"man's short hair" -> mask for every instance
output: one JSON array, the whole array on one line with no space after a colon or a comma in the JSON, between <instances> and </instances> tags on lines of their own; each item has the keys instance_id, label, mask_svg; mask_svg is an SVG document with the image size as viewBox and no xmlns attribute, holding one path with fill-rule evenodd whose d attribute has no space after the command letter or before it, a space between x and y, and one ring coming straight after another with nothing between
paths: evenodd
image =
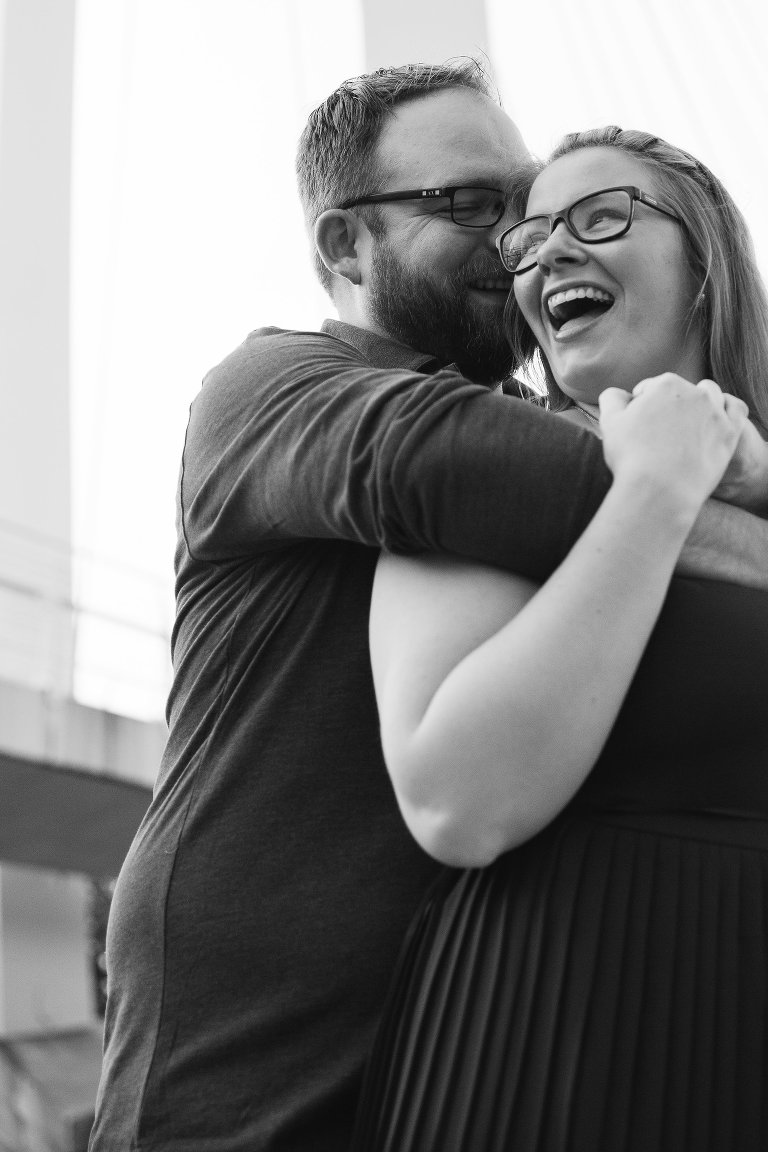
<instances>
[{"instance_id":1,"label":"man's short hair","mask_svg":"<svg viewBox=\"0 0 768 1152\"><path fill-rule=\"evenodd\" d=\"M398 104L445 89L465 88L498 102L498 93L482 64L471 57L458 57L441 64L416 64L380 69L372 73L347 80L312 112L300 139L296 163L299 193L308 230L312 232L316 220L322 212L355 197L378 191L383 176L377 168L375 151L384 123ZM323 286L330 295L333 277L315 250L314 256L316 271ZM380 218L377 206L363 206L358 211L375 232Z\"/></svg>"}]
</instances>

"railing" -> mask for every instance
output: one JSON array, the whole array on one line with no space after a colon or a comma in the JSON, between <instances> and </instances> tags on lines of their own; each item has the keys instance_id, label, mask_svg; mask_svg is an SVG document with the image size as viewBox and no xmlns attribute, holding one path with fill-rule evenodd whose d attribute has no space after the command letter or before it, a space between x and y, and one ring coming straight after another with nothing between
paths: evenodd
<instances>
[{"instance_id":1,"label":"railing","mask_svg":"<svg viewBox=\"0 0 768 1152\"><path fill-rule=\"evenodd\" d=\"M0 519L0 678L63 696L72 696L81 703L145 720L162 719L170 680L170 632L172 617L172 590L169 582L114 559L101 556Z\"/></svg>"}]
</instances>

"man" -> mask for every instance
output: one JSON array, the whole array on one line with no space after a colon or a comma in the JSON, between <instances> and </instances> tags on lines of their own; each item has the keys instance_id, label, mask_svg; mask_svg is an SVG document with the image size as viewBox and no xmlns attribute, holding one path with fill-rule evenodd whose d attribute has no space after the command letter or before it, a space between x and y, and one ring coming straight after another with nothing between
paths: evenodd
<instances>
[{"instance_id":1,"label":"man","mask_svg":"<svg viewBox=\"0 0 768 1152\"><path fill-rule=\"evenodd\" d=\"M299 150L299 182L308 222L314 228L319 272L341 316L318 333L256 332L208 377L191 413L179 487L178 600L169 740L154 797L117 885L108 941L110 995L104 1071L91 1151L340 1152L348 1146L362 1067L407 923L437 868L410 839L399 816L381 757L366 638L371 585L378 549L444 549L545 578L584 528L610 483L597 440L572 426L489 388L510 366L500 324L509 285L497 268L493 240L512 215L507 196L516 168L528 159L517 131L495 102L477 65L393 69L344 84L310 119ZM746 537L747 513L708 509L687 558L690 566L757 582L767 545L756 529L736 568L721 541L720 518L734 537Z\"/></svg>"}]
</instances>

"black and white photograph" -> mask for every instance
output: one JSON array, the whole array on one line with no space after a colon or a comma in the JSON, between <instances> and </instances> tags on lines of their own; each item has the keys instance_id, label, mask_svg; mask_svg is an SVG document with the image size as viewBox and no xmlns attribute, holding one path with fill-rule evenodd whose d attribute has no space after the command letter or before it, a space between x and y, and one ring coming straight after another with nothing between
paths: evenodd
<instances>
[{"instance_id":1,"label":"black and white photograph","mask_svg":"<svg viewBox=\"0 0 768 1152\"><path fill-rule=\"evenodd\" d=\"M0 836L0 1152L768 1152L768 6L756 0L231 0L0 0Z\"/></svg>"}]
</instances>

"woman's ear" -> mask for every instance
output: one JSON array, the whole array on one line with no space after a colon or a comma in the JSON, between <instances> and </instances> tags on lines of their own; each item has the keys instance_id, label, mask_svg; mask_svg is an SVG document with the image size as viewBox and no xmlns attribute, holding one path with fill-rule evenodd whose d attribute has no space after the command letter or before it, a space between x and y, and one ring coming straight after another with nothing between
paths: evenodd
<instances>
[{"instance_id":1,"label":"woman's ear","mask_svg":"<svg viewBox=\"0 0 768 1152\"><path fill-rule=\"evenodd\" d=\"M354 284L361 284L361 275L359 241L364 225L355 215L348 211L339 209L329 209L322 213L315 222L314 235L316 248L325 266L334 274L343 277Z\"/></svg>"}]
</instances>

